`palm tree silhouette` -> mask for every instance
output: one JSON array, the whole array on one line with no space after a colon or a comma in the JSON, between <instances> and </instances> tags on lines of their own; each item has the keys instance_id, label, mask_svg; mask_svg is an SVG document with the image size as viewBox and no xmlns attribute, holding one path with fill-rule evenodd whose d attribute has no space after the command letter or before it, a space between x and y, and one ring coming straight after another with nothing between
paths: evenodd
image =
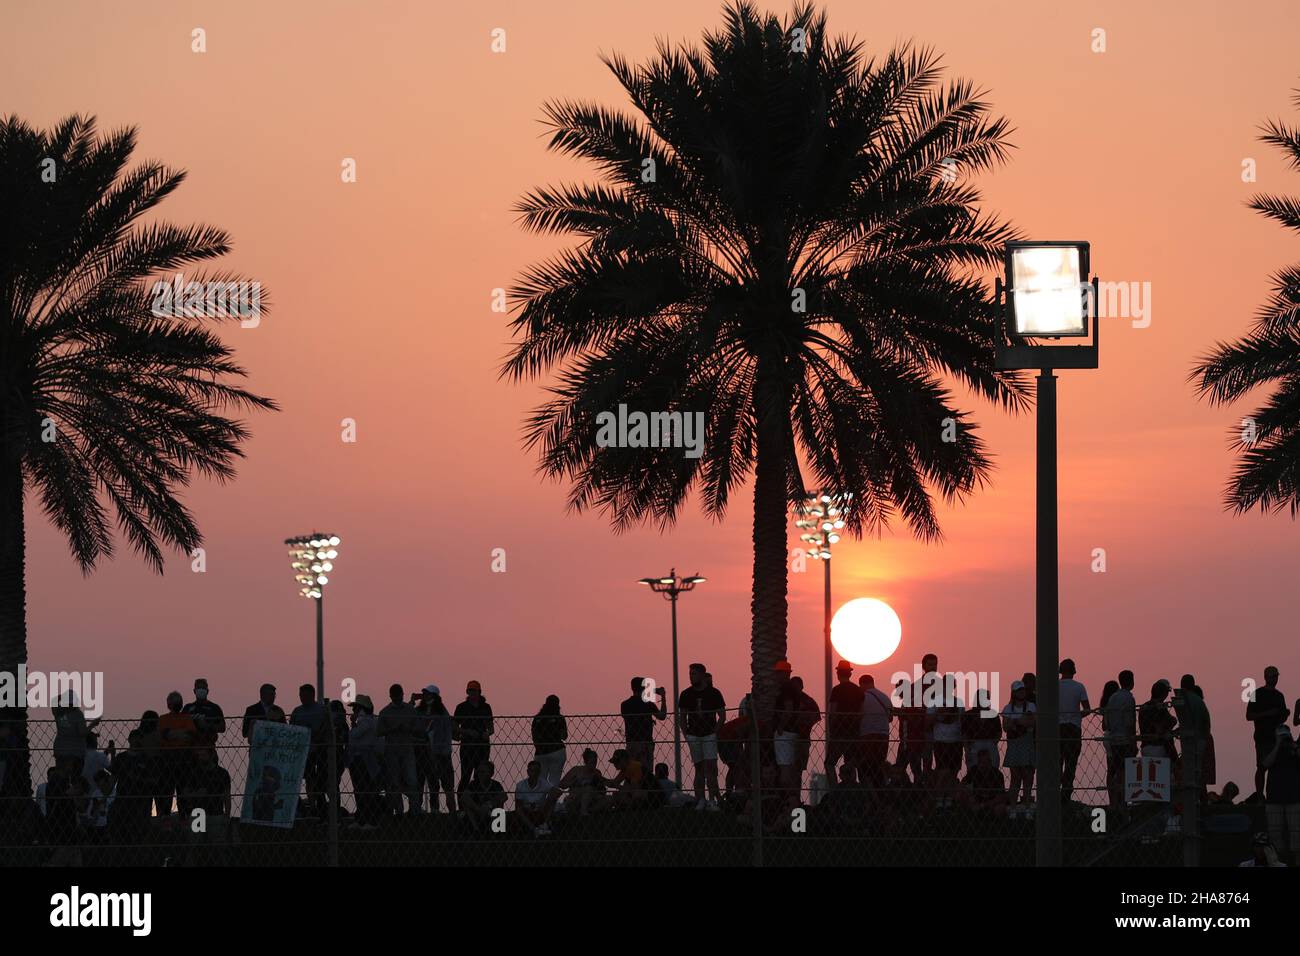
<instances>
[{"instance_id":1,"label":"palm tree silhouette","mask_svg":"<svg viewBox=\"0 0 1300 956\"><path fill-rule=\"evenodd\" d=\"M751 668L757 705L769 710L777 690L772 665L787 654L787 509L806 495L805 467L818 487L853 493L844 519L852 533L879 532L899 515L921 539L940 537L933 493L959 500L985 480L991 464L966 414L956 409L944 375L1011 409L1027 404L1025 381L993 371L991 297L970 270L997 262L1011 229L976 208L979 197L966 175L1006 160L1008 127L965 80L941 84L938 55L906 44L875 62L857 41L827 37L825 13L800 3L784 22L739 1L726 6L722 31L704 34L703 48L661 46L650 62L636 67L616 55L604 58L640 117L585 103L551 102L545 108L551 148L593 162L603 182L536 189L517 204L525 229L581 237L580 246L526 271L513 288L515 341L501 374L519 380L556 371L549 398L525 423L526 446L539 452L541 473L572 482L568 506L608 513L617 531L649 518L668 527L693 490L709 515L721 519L736 489L754 472ZM594 418L621 405L646 411L707 412L707 441L698 459L677 448L602 448Z\"/></svg>"},{"instance_id":2,"label":"palm tree silhouette","mask_svg":"<svg viewBox=\"0 0 1300 956\"><path fill-rule=\"evenodd\" d=\"M188 552L202 541L194 519L177 495L195 473L227 481L247 432L242 422L225 416L230 409L275 409L274 403L231 383L244 375L227 346L196 317L156 315L159 298L149 282L165 271L222 255L229 249L227 233L210 226L181 227L139 220L182 183L185 173L151 162L127 169L137 138L133 128L98 136L94 117L71 116L48 131L36 130L15 117L0 119L0 410L0 670L12 673L26 660L24 496L29 489L50 521L66 536L74 558L86 574L114 552L113 524L150 566L162 572L164 546ZM233 275L193 275L190 282L235 281Z\"/></svg>"},{"instance_id":3,"label":"palm tree silhouette","mask_svg":"<svg viewBox=\"0 0 1300 956\"><path fill-rule=\"evenodd\" d=\"M1267 513L1288 507L1293 517L1300 508L1300 263L1274 273L1272 297L1257 311L1253 329L1235 343L1220 343L1194 367L1191 377L1201 395L1217 405L1233 402L1255 388L1267 384L1276 386L1265 404L1233 430L1232 446L1240 456L1225 493L1225 504L1238 514L1258 507ZM1300 231L1300 199L1259 193L1250 200L1249 207L1293 230ZM1283 149L1293 169L1300 169L1300 131L1275 120L1263 124L1260 140ZM1293 104L1300 109L1300 89L1295 90Z\"/></svg>"}]
</instances>

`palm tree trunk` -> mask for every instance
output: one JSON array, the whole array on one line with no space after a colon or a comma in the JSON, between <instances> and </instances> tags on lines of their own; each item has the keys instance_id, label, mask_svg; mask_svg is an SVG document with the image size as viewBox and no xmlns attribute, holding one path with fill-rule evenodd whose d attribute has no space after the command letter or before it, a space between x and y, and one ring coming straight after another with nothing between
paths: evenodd
<instances>
[{"instance_id":1,"label":"palm tree trunk","mask_svg":"<svg viewBox=\"0 0 1300 956\"><path fill-rule=\"evenodd\" d=\"M16 708L0 707L0 716L12 720L19 739L18 753L5 753L6 770L4 788L7 793L30 794L30 762L26 716L26 681L19 681L19 665L27 663L25 612L25 539L22 472L19 459L0 453L0 673L12 675L17 695Z\"/></svg>"},{"instance_id":2,"label":"palm tree trunk","mask_svg":"<svg viewBox=\"0 0 1300 956\"><path fill-rule=\"evenodd\" d=\"M773 668L787 653L787 499L788 405L784 400L778 377L760 360L755 386L756 446L753 529L754 558L752 590L751 666L753 703L760 718L764 720L771 718L779 683Z\"/></svg>"}]
</instances>

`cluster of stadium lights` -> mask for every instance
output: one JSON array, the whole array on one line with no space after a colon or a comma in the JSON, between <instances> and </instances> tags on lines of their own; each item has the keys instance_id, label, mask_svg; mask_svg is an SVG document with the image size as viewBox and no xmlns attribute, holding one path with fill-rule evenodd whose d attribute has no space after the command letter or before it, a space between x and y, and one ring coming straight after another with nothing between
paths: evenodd
<instances>
[{"instance_id":1,"label":"cluster of stadium lights","mask_svg":"<svg viewBox=\"0 0 1300 956\"><path fill-rule=\"evenodd\" d=\"M797 509L798 518L794 524L805 532L799 538L810 545L808 555L814 559L827 560L831 558L830 546L838 542L845 523L841 517L852 494L846 493L842 495L821 494L809 496Z\"/></svg>"},{"instance_id":2,"label":"cluster of stadium lights","mask_svg":"<svg viewBox=\"0 0 1300 956\"><path fill-rule=\"evenodd\" d=\"M300 594L305 597L320 600L325 587L329 582L328 574L333 571L333 562L338 556L337 548L340 543L339 536L314 533L310 535L291 538L286 540L297 582L301 585Z\"/></svg>"}]
</instances>

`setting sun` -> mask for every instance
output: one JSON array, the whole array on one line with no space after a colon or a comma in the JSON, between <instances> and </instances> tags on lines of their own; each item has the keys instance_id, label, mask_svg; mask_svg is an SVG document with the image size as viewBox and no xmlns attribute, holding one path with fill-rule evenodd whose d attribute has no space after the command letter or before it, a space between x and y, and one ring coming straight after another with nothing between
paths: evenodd
<instances>
[{"instance_id":1,"label":"setting sun","mask_svg":"<svg viewBox=\"0 0 1300 956\"><path fill-rule=\"evenodd\" d=\"M857 598L843 605L832 618L832 645L841 656L854 664L871 665L886 660L897 650L901 639L901 622L895 611L886 602L873 598Z\"/></svg>"}]
</instances>

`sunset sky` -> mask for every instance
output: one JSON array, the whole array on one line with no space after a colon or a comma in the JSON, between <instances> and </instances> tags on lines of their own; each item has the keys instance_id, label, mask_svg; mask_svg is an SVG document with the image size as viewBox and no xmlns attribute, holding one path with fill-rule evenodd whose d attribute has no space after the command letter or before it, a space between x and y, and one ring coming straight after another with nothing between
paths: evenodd
<instances>
[{"instance_id":1,"label":"sunset sky","mask_svg":"<svg viewBox=\"0 0 1300 956\"><path fill-rule=\"evenodd\" d=\"M680 604L682 661L704 660L730 704L748 684L750 513L746 494L720 524L690 506L670 534L647 528L615 537L602 516L566 514L564 486L541 482L521 444L521 423L541 389L499 381L497 369L510 344L505 316L491 311L491 293L563 244L521 232L510 206L532 186L593 179L588 167L545 151L541 105L550 98L622 102L599 53L644 59L658 37L693 42L720 22L721 4L699 0L431 3L79 2L8 5L0 18L0 110L46 128L71 112L97 114L102 129L139 126L139 155L189 170L189 180L160 208L164 219L225 227L236 243L224 265L266 285L274 307L258 328L226 330L256 390L276 398L284 411L255 417L237 482L195 485L186 496L206 535L206 573L179 555L156 577L122 545L118 558L83 578L63 542L29 501L28 600L31 668L106 672L106 715L132 718L203 675L228 714L251 702L264 679L280 685L282 700L314 675L312 606L298 595L281 541L316 528L343 538L335 576L326 593L327 689L349 676L378 700L392 681L441 684L450 702L475 677L498 713L531 713L553 692L570 713L615 711L634 673L669 684L668 606L634 582L672 567L710 579ZM950 76L972 78L1014 126L1012 162L980 179L987 203L1033 238L1090 240L1093 270L1103 279L1151 284L1150 327L1115 318L1102 327L1101 369L1060 375L1061 641L1096 703L1105 680L1131 667L1143 696L1155 678L1196 674L1213 714L1220 775L1250 789L1250 753L1240 683L1276 663L1288 698L1300 695L1295 633L1296 525L1288 516L1229 516L1220 499L1231 464L1227 435L1254 406L1210 409L1185 381L1194 359L1215 342L1239 336L1268 292L1270 273L1300 258L1294 236L1245 208L1252 192L1300 194L1300 176L1254 137L1267 117L1294 118L1300 7L1291 0L1057 4L829 1L830 27L881 54L907 38L943 51ZM841 543L835 563L835 604L861 595L885 598L903 619L903 645L876 673L906 670L932 649L945 669L1001 671L1004 685L1033 665L1033 422L967 399L998 462L992 486L944 516L945 542L922 546L900 527L883 538ZM791 576L790 659L820 693L821 567ZM491 573L491 549L505 548L508 572ZM1093 548L1106 549L1108 572L1090 571ZM206 30L207 53L190 52L193 28ZM494 27L507 30L506 53L489 50ZM357 443L341 441L342 419L357 421ZM341 182L343 159L356 159L357 183ZM1244 159L1256 159L1258 183L1242 182ZM1094 28L1106 30L1106 52L1092 53Z\"/></svg>"}]
</instances>

